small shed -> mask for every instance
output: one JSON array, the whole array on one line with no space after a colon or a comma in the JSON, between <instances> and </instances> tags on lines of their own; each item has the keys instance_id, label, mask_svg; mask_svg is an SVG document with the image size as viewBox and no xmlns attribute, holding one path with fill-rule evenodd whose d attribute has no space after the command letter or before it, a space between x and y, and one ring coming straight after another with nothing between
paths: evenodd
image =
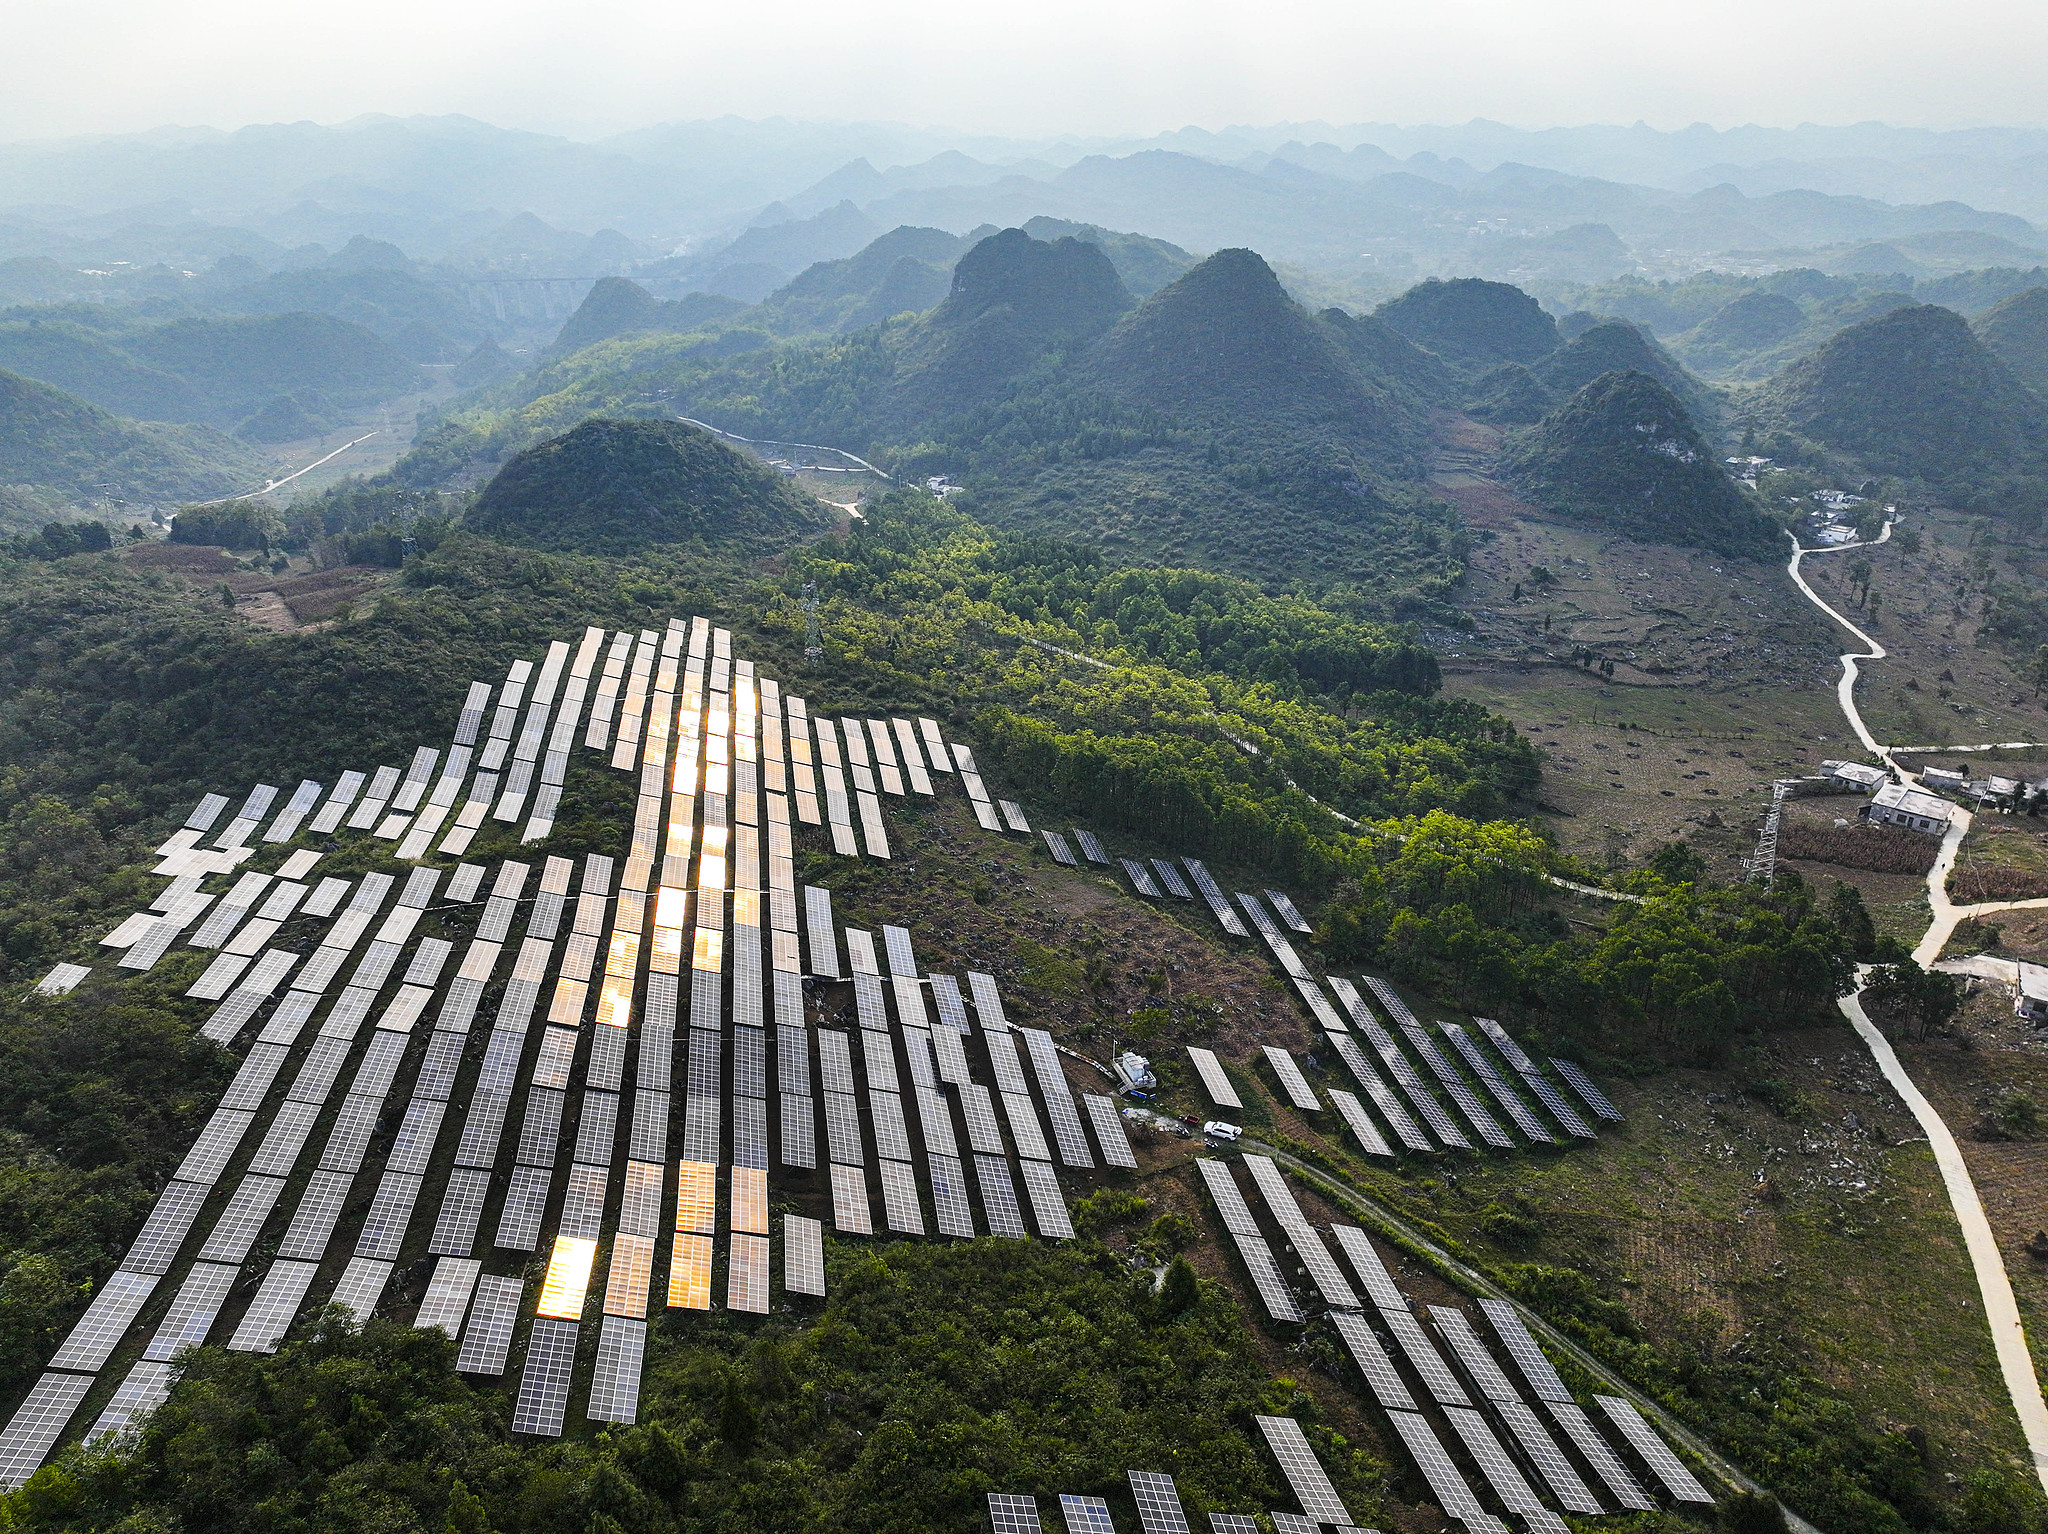
<instances>
[{"instance_id":1,"label":"small shed","mask_svg":"<svg viewBox=\"0 0 2048 1534\"><path fill-rule=\"evenodd\" d=\"M1961 791L1967 782L1967 774L1963 771L1930 766L1920 771L1921 782L1928 788Z\"/></svg>"},{"instance_id":2,"label":"small shed","mask_svg":"<svg viewBox=\"0 0 2048 1534\"><path fill-rule=\"evenodd\" d=\"M2048 966L2023 962L2017 964L2017 978L2015 990L2015 1013L2033 1022L2048 1022Z\"/></svg>"},{"instance_id":3,"label":"small shed","mask_svg":"<svg viewBox=\"0 0 2048 1534\"><path fill-rule=\"evenodd\" d=\"M1862 812L1872 824L1900 826L1915 831L1936 836L1945 835L1952 817L1954 806L1935 795L1907 785L1893 783L1880 788Z\"/></svg>"},{"instance_id":4,"label":"small shed","mask_svg":"<svg viewBox=\"0 0 2048 1534\"><path fill-rule=\"evenodd\" d=\"M1862 763L1828 760L1821 763L1824 775L1840 788L1861 793L1872 793L1890 781L1890 774L1881 768Z\"/></svg>"}]
</instances>

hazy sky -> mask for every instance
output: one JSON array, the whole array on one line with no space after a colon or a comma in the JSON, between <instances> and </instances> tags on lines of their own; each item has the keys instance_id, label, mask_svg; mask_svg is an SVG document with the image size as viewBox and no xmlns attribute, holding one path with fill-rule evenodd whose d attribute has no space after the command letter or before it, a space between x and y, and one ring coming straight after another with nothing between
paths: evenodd
<instances>
[{"instance_id":1,"label":"hazy sky","mask_svg":"<svg viewBox=\"0 0 2048 1534\"><path fill-rule=\"evenodd\" d=\"M587 135L664 120L720 115L885 119L982 131L1103 133L1288 120L1454 122L1480 115L1526 126L1644 119L1659 127L1752 122L2038 123L2048 116L2048 6L2037 0L1984 0L1935 8L1902 0L1700 0L1679 7L1642 0L1038 0L1012 6L926 0L774 0L706 5L700 0L367 0L316 6L240 0L13 0L0 53L0 139L195 124L341 119L363 112L465 112L500 124Z\"/></svg>"}]
</instances>

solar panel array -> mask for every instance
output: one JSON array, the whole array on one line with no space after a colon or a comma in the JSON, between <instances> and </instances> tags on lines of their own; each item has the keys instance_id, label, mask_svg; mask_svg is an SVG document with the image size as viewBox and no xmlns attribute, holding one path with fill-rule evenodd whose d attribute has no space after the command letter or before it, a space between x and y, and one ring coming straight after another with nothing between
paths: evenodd
<instances>
[{"instance_id":1,"label":"solar panel array","mask_svg":"<svg viewBox=\"0 0 2048 1534\"><path fill-rule=\"evenodd\" d=\"M1218 1106L1243 1111L1243 1104L1214 1051L1196 1046L1187 1046L1187 1053L1209 1098Z\"/></svg>"},{"instance_id":2,"label":"solar panel array","mask_svg":"<svg viewBox=\"0 0 2048 1534\"><path fill-rule=\"evenodd\" d=\"M1231 1238L1270 1316L1276 1321L1299 1322L1307 1318L1274 1259L1270 1247L1254 1219L1226 1165L1218 1161L1204 1157L1195 1162Z\"/></svg>"},{"instance_id":3,"label":"solar panel array","mask_svg":"<svg viewBox=\"0 0 2048 1534\"><path fill-rule=\"evenodd\" d=\"M1119 862L1139 895L1151 899L1163 899L1162 892L1154 880L1151 870L1142 862L1129 858L1120 858Z\"/></svg>"},{"instance_id":4,"label":"solar panel array","mask_svg":"<svg viewBox=\"0 0 2048 1534\"><path fill-rule=\"evenodd\" d=\"M1580 1067L1572 1062L1551 1056L1550 1063L1568 1083L1597 1118L1607 1122L1623 1122L1623 1116Z\"/></svg>"},{"instance_id":5,"label":"solar panel array","mask_svg":"<svg viewBox=\"0 0 2048 1534\"><path fill-rule=\"evenodd\" d=\"M1309 1112L1321 1111L1322 1105L1297 1063L1288 1051L1278 1045L1263 1045L1262 1052L1290 1103L1297 1108Z\"/></svg>"},{"instance_id":6,"label":"solar panel array","mask_svg":"<svg viewBox=\"0 0 2048 1534\"><path fill-rule=\"evenodd\" d=\"M990 1493L988 1499L993 1534L1044 1534L1036 1499L1026 1495Z\"/></svg>"},{"instance_id":7,"label":"solar panel array","mask_svg":"<svg viewBox=\"0 0 2048 1534\"><path fill-rule=\"evenodd\" d=\"M1380 1057L1410 1107L1443 1145L1468 1150L1471 1142L1438 1102L1398 1045L1348 981L1334 976L1329 983L1350 1014L1353 1024Z\"/></svg>"},{"instance_id":8,"label":"solar panel array","mask_svg":"<svg viewBox=\"0 0 2048 1534\"><path fill-rule=\"evenodd\" d=\"M1227 934L1239 937L1249 937L1249 932L1204 864L1196 859L1183 858L1181 861L1190 879Z\"/></svg>"}]
</instances>

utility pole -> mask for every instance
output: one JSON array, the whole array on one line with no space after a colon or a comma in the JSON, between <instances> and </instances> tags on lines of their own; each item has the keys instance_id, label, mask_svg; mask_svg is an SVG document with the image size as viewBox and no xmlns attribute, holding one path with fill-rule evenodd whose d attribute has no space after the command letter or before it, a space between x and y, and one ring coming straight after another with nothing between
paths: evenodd
<instances>
[{"instance_id":1,"label":"utility pole","mask_svg":"<svg viewBox=\"0 0 2048 1534\"><path fill-rule=\"evenodd\" d=\"M819 618L819 599L815 580L807 580L804 584L801 604L805 617L805 658L808 663L814 663L822 659L824 653Z\"/></svg>"}]
</instances>

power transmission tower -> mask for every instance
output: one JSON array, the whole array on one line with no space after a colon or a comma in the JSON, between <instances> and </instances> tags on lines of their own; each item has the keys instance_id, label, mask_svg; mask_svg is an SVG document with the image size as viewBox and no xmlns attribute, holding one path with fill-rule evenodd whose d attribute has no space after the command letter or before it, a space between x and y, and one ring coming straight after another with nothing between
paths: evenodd
<instances>
[{"instance_id":1,"label":"power transmission tower","mask_svg":"<svg viewBox=\"0 0 2048 1534\"><path fill-rule=\"evenodd\" d=\"M819 618L819 600L815 580L807 580L804 585L801 605L805 615L806 642L804 654L807 662L815 662L823 658L822 635Z\"/></svg>"}]
</instances>

